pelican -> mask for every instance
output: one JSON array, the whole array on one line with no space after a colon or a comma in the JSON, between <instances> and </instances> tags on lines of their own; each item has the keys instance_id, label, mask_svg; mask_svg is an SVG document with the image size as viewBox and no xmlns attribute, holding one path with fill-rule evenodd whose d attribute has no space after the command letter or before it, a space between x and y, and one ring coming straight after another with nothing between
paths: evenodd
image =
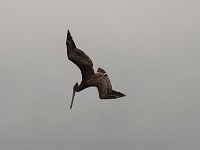
<instances>
[{"instance_id":1,"label":"pelican","mask_svg":"<svg viewBox=\"0 0 200 150\"><path fill-rule=\"evenodd\" d=\"M112 89L111 81L110 80L105 70L101 68L98 68L96 73L94 72L92 60L81 50L77 48L69 30L67 32L66 48L67 46L67 55L68 59L78 66L81 72L82 76L82 80L80 84L80 85L76 82L73 88L73 93L70 108L71 109L73 104L75 93L75 92L79 92L87 88L92 86L97 87L99 94L99 98L102 99L114 99L119 98L125 96L125 94L116 91Z\"/></svg>"}]
</instances>

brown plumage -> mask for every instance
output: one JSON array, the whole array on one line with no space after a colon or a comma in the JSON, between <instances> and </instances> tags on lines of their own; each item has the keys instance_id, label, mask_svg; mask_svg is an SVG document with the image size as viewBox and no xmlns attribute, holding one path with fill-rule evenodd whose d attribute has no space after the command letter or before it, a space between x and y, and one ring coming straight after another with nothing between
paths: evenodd
<instances>
[{"instance_id":1,"label":"brown plumage","mask_svg":"<svg viewBox=\"0 0 200 150\"><path fill-rule=\"evenodd\" d=\"M84 52L77 48L69 31L68 29L67 36L66 44L67 48L67 53L68 59L78 66L81 72L82 76L82 81L79 86L78 83L75 84L73 88L73 93L70 109L72 108L75 92L78 92L86 88L93 86L97 87L99 94L99 98L102 99L114 99L119 98L125 96L125 94L116 91L112 89L112 86L109 78L105 71L101 68L98 68L97 72L95 74L92 61Z\"/></svg>"}]
</instances>

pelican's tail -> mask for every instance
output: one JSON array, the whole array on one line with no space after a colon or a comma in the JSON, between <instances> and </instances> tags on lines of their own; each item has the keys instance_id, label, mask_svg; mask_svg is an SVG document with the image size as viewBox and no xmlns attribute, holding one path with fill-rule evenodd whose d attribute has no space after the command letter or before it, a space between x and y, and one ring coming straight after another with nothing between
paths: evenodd
<instances>
[{"instance_id":1,"label":"pelican's tail","mask_svg":"<svg viewBox=\"0 0 200 150\"><path fill-rule=\"evenodd\" d=\"M114 90L112 90L112 91L109 95L110 98L113 99L114 99L126 96L126 95L120 92L118 92Z\"/></svg>"}]
</instances>

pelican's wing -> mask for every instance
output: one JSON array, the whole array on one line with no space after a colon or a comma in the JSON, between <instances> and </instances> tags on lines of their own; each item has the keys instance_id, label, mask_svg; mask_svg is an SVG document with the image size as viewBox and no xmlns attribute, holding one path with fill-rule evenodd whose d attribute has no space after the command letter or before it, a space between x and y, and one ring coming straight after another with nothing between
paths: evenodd
<instances>
[{"instance_id":1,"label":"pelican's wing","mask_svg":"<svg viewBox=\"0 0 200 150\"><path fill-rule=\"evenodd\" d=\"M107 86L106 85L108 95L112 90L112 85L110 80L105 70L101 68L98 68L97 72L102 73L104 75L103 78L106 82L106 84Z\"/></svg>"},{"instance_id":2,"label":"pelican's wing","mask_svg":"<svg viewBox=\"0 0 200 150\"><path fill-rule=\"evenodd\" d=\"M82 80L85 80L91 77L94 73L92 60L82 51L80 49L76 48L76 46L70 33L68 29L66 44L67 48L67 53L68 59L72 61L72 62L78 66L81 71L82 75Z\"/></svg>"},{"instance_id":3,"label":"pelican's wing","mask_svg":"<svg viewBox=\"0 0 200 150\"><path fill-rule=\"evenodd\" d=\"M98 82L97 86L99 93L101 99L114 99L119 98L124 96L126 95L122 93L114 90L112 89L112 85L110 80L105 70L101 68L98 68L97 72L100 73L104 74L103 75L102 79ZM106 95L103 94L107 93L106 94Z\"/></svg>"},{"instance_id":4,"label":"pelican's wing","mask_svg":"<svg viewBox=\"0 0 200 150\"><path fill-rule=\"evenodd\" d=\"M102 99L114 99L119 98L124 96L126 95L120 92L118 92L116 91L111 89L111 91L108 89L113 87L109 87L108 82L108 80L106 79L110 79L109 78L105 79L103 76L101 79L100 77L97 81L96 79L95 86L97 87L99 94L99 98Z\"/></svg>"}]
</instances>

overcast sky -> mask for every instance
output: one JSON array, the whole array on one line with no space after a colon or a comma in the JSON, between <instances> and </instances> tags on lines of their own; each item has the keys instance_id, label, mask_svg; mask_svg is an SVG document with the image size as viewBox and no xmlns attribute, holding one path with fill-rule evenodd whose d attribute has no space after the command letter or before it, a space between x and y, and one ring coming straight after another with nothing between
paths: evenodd
<instances>
[{"instance_id":1,"label":"overcast sky","mask_svg":"<svg viewBox=\"0 0 200 150\"><path fill-rule=\"evenodd\" d=\"M197 150L200 146L200 41L200 0L194 0L90 0L16 0L2 0L0 7L1 18L0 22L0 150L7 150L137 150ZM115 100L99 100L97 88L89 88L76 94L73 109L69 109L72 93L72 88L76 81L80 83L81 77L79 69L67 59L65 42L67 29L70 30L78 48L82 49L93 61L95 71L99 66L106 70L113 84L113 88L126 94L128 96Z\"/></svg>"}]
</instances>

